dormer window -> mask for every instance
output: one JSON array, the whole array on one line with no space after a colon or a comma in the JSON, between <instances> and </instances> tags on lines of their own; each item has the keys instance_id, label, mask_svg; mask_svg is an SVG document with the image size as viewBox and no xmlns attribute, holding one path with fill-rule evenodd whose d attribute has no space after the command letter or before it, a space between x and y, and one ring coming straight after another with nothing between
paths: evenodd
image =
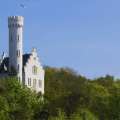
<instances>
[{"instance_id":1,"label":"dormer window","mask_svg":"<svg viewBox=\"0 0 120 120\"><path fill-rule=\"evenodd\" d=\"M32 71L32 72L35 76L37 73L37 67L35 66L33 66Z\"/></svg>"},{"instance_id":2,"label":"dormer window","mask_svg":"<svg viewBox=\"0 0 120 120\"><path fill-rule=\"evenodd\" d=\"M35 60L36 60L36 57L32 58Z\"/></svg>"}]
</instances>

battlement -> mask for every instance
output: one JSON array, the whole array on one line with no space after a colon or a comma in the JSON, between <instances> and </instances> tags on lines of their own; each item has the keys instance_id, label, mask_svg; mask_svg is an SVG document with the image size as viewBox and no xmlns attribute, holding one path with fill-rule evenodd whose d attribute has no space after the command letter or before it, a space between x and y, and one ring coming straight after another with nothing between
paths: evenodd
<instances>
[{"instance_id":1,"label":"battlement","mask_svg":"<svg viewBox=\"0 0 120 120\"><path fill-rule=\"evenodd\" d=\"M19 16L9 16L8 19L8 27L22 27L23 26L24 18L25 17Z\"/></svg>"}]
</instances>

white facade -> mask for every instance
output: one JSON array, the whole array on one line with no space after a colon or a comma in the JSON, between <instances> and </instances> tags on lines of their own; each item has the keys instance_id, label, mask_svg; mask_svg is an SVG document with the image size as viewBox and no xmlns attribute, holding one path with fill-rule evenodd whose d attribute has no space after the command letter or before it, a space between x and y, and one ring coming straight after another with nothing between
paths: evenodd
<instances>
[{"instance_id":1,"label":"white facade","mask_svg":"<svg viewBox=\"0 0 120 120\"><path fill-rule=\"evenodd\" d=\"M38 93L40 90L43 95L44 93L44 73L43 66L42 68L40 61L39 63L39 59L37 55L36 49L33 49L31 54L27 62L26 63L25 67L24 65L24 70L23 77L25 81L24 82L25 85L32 89L37 91Z\"/></svg>"},{"instance_id":2,"label":"white facade","mask_svg":"<svg viewBox=\"0 0 120 120\"><path fill-rule=\"evenodd\" d=\"M17 73L18 78L22 83L22 70L23 66L21 65L23 65L22 61L23 63L22 59L23 53L23 44L22 46L23 38L23 22L24 18L21 16L10 16L8 19L9 35L9 72L10 72L14 69Z\"/></svg>"},{"instance_id":3,"label":"white facade","mask_svg":"<svg viewBox=\"0 0 120 120\"><path fill-rule=\"evenodd\" d=\"M9 57L4 57L6 56L1 57L4 58L0 60L0 77L2 77L10 75L14 72L16 73L19 81L24 85L25 85L31 89L36 91L37 92L42 92L40 93L44 94L44 79L45 73L43 68L39 60L36 49L34 48L30 54L23 54L23 44L22 46L23 40L23 28L24 18L21 16L11 16L9 17L8 18L9 37Z\"/></svg>"}]
</instances>

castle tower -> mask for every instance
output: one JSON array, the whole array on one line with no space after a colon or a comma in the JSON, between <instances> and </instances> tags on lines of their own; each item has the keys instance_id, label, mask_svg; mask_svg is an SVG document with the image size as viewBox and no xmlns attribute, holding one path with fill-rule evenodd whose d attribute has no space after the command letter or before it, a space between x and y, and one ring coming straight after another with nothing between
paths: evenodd
<instances>
[{"instance_id":1,"label":"castle tower","mask_svg":"<svg viewBox=\"0 0 120 120\"><path fill-rule=\"evenodd\" d=\"M9 36L9 72L12 73L13 73L13 71L17 73L18 78L22 83L22 69L23 65L22 60L23 52L23 48L22 44L23 40L23 26L24 18L21 16L10 16L9 18L8 16L8 20Z\"/></svg>"}]
</instances>

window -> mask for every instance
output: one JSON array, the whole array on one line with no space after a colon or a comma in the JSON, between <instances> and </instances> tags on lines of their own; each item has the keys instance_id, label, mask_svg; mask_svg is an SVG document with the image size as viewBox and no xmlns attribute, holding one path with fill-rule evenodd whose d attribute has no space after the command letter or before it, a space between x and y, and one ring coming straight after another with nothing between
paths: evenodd
<instances>
[{"instance_id":1,"label":"window","mask_svg":"<svg viewBox=\"0 0 120 120\"><path fill-rule=\"evenodd\" d=\"M42 81L40 80L38 80L39 88L43 87L42 86Z\"/></svg>"},{"instance_id":2,"label":"window","mask_svg":"<svg viewBox=\"0 0 120 120\"><path fill-rule=\"evenodd\" d=\"M18 75L18 80L20 83L20 77Z\"/></svg>"},{"instance_id":3,"label":"window","mask_svg":"<svg viewBox=\"0 0 120 120\"><path fill-rule=\"evenodd\" d=\"M20 39L19 35L18 34L18 43Z\"/></svg>"},{"instance_id":4,"label":"window","mask_svg":"<svg viewBox=\"0 0 120 120\"><path fill-rule=\"evenodd\" d=\"M35 74L36 76L37 72L37 67L35 66L33 66L32 70L33 74Z\"/></svg>"},{"instance_id":5,"label":"window","mask_svg":"<svg viewBox=\"0 0 120 120\"><path fill-rule=\"evenodd\" d=\"M33 87L36 88L36 79L33 79Z\"/></svg>"},{"instance_id":6,"label":"window","mask_svg":"<svg viewBox=\"0 0 120 120\"><path fill-rule=\"evenodd\" d=\"M31 86L31 78L28 78L28 85Z\"/></svg>"},{"instance_id":7,"label":"window","mask_svg":"<svg viewBox=\"0 0 120 120\"><path fill-rule=\"evenodd\" d=\"M35 60L36 60L36 57L32 58Z\"/></svg>"},{"instance_id":8,"label":"window","mask_svg":"<svg viewBox=\"0 0 120 120\"><path fill-rule=\"evenodd\" d=\"M20 50L17 50L17 57L20 57Z\"/></svg>"},{"instance_id":9,"label":"window","mask_svg":"<svg viewBox=\"0 0 120 120\"><path fill-rule=\"evenodd\" d=\"M18 65L18 73L19 71L19 63Z\"/></svg>"},{"instance_id":10,"label":"window","mask_svg":"<svg viewBox=\"0 0 120 120\"><path fill-rule=\"evenodd\" d=\"M10 41L13 41L12 35L10 35Z\"/></svg>"}]
</instances>

